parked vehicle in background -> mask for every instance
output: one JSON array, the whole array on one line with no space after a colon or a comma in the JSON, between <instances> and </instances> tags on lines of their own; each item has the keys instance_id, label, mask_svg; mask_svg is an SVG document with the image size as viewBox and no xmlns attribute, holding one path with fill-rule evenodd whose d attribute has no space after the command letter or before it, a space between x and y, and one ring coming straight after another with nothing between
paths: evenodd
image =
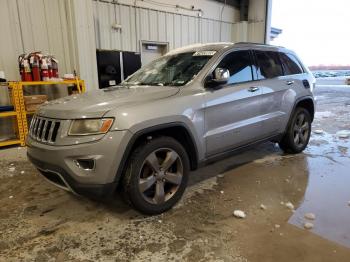
<instances>
[{"instance_id":1,"label":"parked vehicle in background","mask_svg":"<svg viewBox=\"0 0 350 262\"><path fill-rule=\"evenodd\" d=\"M104 197L114 192L119 185L127 201L139 211L149 214L161 213L171 208L181 197L186 187L190 171L210 161L226 155L239 148L266 141L278 142L283 151L291 153L303 152L308 143L315 110L312 92L315 81L314 77L293 52L284 48L258 44L244 43L217 43L195 45L172 51L139 70L118 86L86 93L53 101L41 107L31 122L30 131L27 141L29 159L49 181L64 189L85 195Z\"/></svg>"}]
</instances>

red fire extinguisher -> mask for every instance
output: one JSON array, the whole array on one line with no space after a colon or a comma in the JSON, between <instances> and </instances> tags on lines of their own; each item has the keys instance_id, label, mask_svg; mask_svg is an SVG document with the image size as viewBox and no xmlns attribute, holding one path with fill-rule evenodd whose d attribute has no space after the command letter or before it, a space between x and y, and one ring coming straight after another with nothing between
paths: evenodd
<instances>
[{"instance_id":1,"label":"red fire extinguisher","mask_svg":"<svg viewBox=\"0 0 350 262\"><path fill-rule=\"evenodd\" d=\"M40 61L41 77L42 81L48 81L49 79L49 75L48 60L47 62L48 58L45 56L43 56Z\"/></svg>"},{"instance_id":2,"label":"red fire extinguisher","mask_svg":"<svg viewBox=\"0 0 350 262\"><path fill-rule=\"evenodd\" d=\"M40 71L40 60L42 55L41 52L36 52L29 54L29 62L31 67L33 79L35 81L39 81L41 80Z\"/></svg>"},{"instance_id":3,"label":"red fire extinguisher","mask_svg":"<svg viewBox=\"0 0 350 262\"><path fill-rule=\"evenodd\" d=\"M23 61L25 57L25 54L21 54L18 58L18 62L20 75L21 77L21 81L25 81L24 78L24 65Z\"/></svg>"},{"instance_id":4,"label":"red fire extinguisher","mask_svg":"<svg viewBox=\"0 0 350 262\"><path fill-rule=\"evenodd\" d=\"M32 77L31 70L29 62L27 55L22 61L23 61L23 66L24 70L23 72L24 78L23 76L23 81L32 81Z\"/></svg>"},{"instance_id":5,"label":"red fire extinguisher","mask_svg":"<svg viewBox=\"0 0 350 262\"><path fill-rule=\"evenodd\" d=\"M58 60L53 57L52 55L51 57L51 63L52 73L51 77L54 78L59 78L58 69Z\"/></svg>"},{"instance_id":6,"label":"red fire extinguisher","mask_svg":"<svg viewBox=\"0 0 350 262\"><path fill-rule=\"evenodd\" d=\"M47 60L48 70L48 76L50 80L52 77L52 69L51 56L49 55L48 54L47 58L46 62Z\"/></svg>"}]
</instances>

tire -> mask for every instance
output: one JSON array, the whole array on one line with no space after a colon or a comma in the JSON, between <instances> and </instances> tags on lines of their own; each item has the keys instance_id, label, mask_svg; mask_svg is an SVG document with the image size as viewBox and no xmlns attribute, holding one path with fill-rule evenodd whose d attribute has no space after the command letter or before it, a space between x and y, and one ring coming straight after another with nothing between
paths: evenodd
<instances>
[{"instance_id":1,"label":"tire","mask_svg":"<svg viewBox=\"0 0 350 262\"><path fill-rule=\"evenodd\" d=\"M285 134L284 136L279 144L280 148L285 152L295 154L302 152L306 147L309 141L311 132L311 117L309 112L304 108L298 106L294 112Z\"/></svg>"},{"instance_id":2,"label":"tire","mask_svg":"<svg viewBox=\"0 0 350 262\"><path fill-rule=\"evenodd\" d=\"M190 167L188 156L183 146L176 140L170 137L163 136L150 140L136 148L131 154L127 166L122 182L124 199L136 209L142 213L152 215L162 213L170 209L179 201L183 194L187 185Z\"/></svg>"}]
</instances>

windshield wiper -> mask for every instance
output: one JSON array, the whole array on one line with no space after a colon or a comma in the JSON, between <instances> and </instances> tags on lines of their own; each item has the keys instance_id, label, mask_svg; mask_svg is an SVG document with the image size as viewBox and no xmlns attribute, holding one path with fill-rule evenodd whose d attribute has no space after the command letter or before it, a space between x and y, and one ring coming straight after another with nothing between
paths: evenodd
<instances>
[{"instance_id":1,"label":"windshield wiper","mask_svg":"<svg viewBox=\"0 0 350 262\"><path fill-rule=\"evenodd\" d=\"M157 86L164 86L165 84L164 83L156 82L150 82L148 83L144 82L140 82L142 83L138 83L138 85L142 85Z\"/></svg>"}]
</instances>

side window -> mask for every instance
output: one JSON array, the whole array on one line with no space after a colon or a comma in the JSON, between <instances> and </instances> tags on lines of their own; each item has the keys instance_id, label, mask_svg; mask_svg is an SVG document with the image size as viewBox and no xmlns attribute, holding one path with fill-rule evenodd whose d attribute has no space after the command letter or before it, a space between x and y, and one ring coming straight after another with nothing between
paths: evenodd
<instances>
[{"instance_id":1,"label":"side window","mask_svg":"<svg viewBox=\"0 0 350 262\"><path fill-rule=\"evenodd\" d=\"M277 77L283 75L282 65L281 65L279 57L277 52L269 51L255 51L257 60L259 65L258 74L258 79L265 79Z\"/></svg>"},{"instance_id":2,"label":"side window","mask_svg":"<svg viewBox=\"0 0 350 262\"><path fill-rule=\"evenodd\" d=\"M249 51L235 51L231 53L230 53L224 57L217 67L221 68L225 68L229 70L230 74L230 78L228 82L228 84L240 83L243 82L252 81L253 79L252 75L251 60L251 56Z\"/></svg>"},{"instance_id":3,"label":"side window","mask_svg":"<svg viewBox=\"0 0 350 262\"><path fill-rule=\"evenodd\" d=\"M284 70L285 75L288 75L299 74L303 73L303 70L299 62L294 55L285 53L280 53L280 56L281 60Z\"/></svg>"}]
</instances>

